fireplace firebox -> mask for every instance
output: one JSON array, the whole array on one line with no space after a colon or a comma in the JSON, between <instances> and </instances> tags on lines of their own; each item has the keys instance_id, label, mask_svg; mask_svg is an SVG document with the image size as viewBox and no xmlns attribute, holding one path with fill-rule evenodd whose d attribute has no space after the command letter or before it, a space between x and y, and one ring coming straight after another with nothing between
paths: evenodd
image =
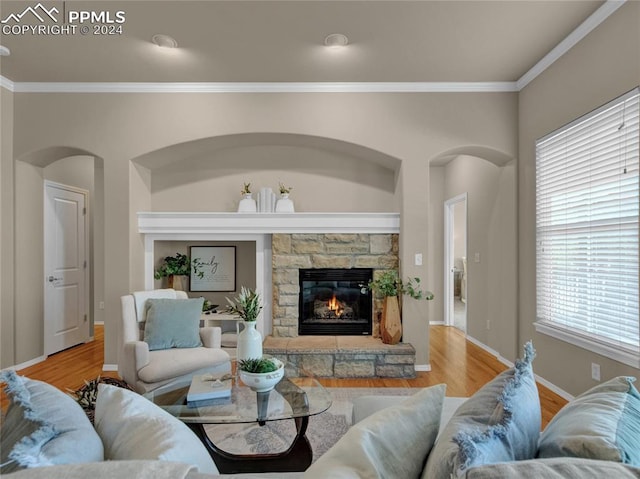
<instances>
[{"instance_id":1,"label":"fireplace firebox","mask_svg":"<svg viewBox=\"0 0 640 479\"><path fill-rule=\"evenodd\" d=\"M336 269L299 269L300 290L299 303L299 316L298 329L299 335L372 335L372 294L367 286L373 275L373 270L366 268Z\"/></svg>"}]
</instances>

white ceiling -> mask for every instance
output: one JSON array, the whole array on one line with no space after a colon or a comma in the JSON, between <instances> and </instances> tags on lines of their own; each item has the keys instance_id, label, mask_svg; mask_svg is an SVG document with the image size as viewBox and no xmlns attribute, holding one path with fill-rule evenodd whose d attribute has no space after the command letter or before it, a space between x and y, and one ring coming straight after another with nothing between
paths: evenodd
<instances>
[{"instance_id":1,"label":"white ceiling","mask_svg":"<svg viewBox=\"0 0 640 479\"><path fill-rule=\"evenodd\" d=\"M60 12L73 10L125 12L126 18L121 35L31 35L1 34L0 43L11 50L11 56L0 58L0 75L12 82L391 82L516 82L605 2L597 0L427 1L153 1L69 1L44 1L46 7L56 6ZM334 51L322 46L324 36L335 31L349 36L350 45L341 51ZM37 0L16 2L1 0L0 19L37 4ZM175 50L160 49L149 41L155 33L169 34L177 40L179 48ZM20 23L33 25L41 23L29 13ZM17 24L13 19L4 25Z\"/></svg>"}]
</instances>

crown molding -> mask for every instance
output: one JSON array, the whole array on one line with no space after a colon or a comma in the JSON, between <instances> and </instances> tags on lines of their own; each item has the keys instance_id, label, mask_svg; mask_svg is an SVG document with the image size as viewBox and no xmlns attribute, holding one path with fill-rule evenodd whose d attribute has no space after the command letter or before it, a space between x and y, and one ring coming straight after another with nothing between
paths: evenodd
<instances>
[{"instance_id":1,"label":"crown molding","mask_svg":"<svg viewBox=\"0 0 640 479\"><path fill-rule=\"evenodd\" d=\"M15 83L5 77L0 75L0 87L4 88L12 92L15 91Z\"/></svg>"},{"instance_id":2,"label":"crown molding","mask_svg":"<svg viewBox=\"0 0 640 479\"><path fill-rule=\"evenodd\" d=\"M412 93L455 92L516 92L517 87L515 82L272 82L268 83L252 82L234 82L216 83L200 82L160 83L108 82L60 83L38 82L12 82L4 77L0 77L9 84L7 88L16 93Z\"/></svg>"},{"instance_id":3,"label":"crown molding","mask_svg":"<svg viewBox=\"0 0 640 479\"><path fill-rule=\"evenodd\" d=\"M612 14L620 8L628 0L607 0L604 4L589 17L545 56L516 82L518 91L520 91L574 46L608 18Z\"/></svg>"}]
</instances>

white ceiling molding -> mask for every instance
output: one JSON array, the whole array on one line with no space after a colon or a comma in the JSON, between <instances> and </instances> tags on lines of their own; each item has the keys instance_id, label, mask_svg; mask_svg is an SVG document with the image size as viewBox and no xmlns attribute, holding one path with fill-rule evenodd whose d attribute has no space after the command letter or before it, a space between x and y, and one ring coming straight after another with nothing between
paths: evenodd
<instances>
[{"instance_id":1,"label":"white ceiling molding","mask_svg":"<svg viewBox=\"0 0 640 479\"><path fill-rule=\"evenodd\" d=\"M15 87L14 82L0 75L0 87L4 88L12 92L14 91Z\"/></svg>"},{"instance_id":2,"label":"white ceiling molding","mask_svg":"<svg viewBox=\"0 0 640 479\"><path fill-rule=\"evenodd\" d=\"M277 82L267 83L245 82L209 83L202 82L158 83L120 83L98 82L76 83L12 82L11 90L18 93L411 93L454 92L517 92L516 82Z\"/></svg>"},{"instance_id":3,"label":"white ceiling molding","mask_svg":"<svg viewBox=\"0 0 640 479\"><path fill-rule=\"evenodd\" d=\"M623 5L628 0L607 0L604 4L563 40L517 81L517 90L520 91L551 65L592 31Z\"/></svg>"}]
</instances>

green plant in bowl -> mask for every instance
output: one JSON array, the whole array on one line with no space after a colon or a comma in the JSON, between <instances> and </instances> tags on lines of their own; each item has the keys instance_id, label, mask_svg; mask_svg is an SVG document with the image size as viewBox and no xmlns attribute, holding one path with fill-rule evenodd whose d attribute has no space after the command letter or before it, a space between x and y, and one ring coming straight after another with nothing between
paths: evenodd
<instances>
[{"instance_id":1,"label":"green plant in bowl","mask_svg":"<svg viewBox=\"0 0 640 479\"><path fill-rule=\"evenodd\" d=\"M272 359L266 358L252 358L248 359L239 361L238 366L240 370L251 373L267 373L272 372L277 370L279 366Z\"/></svg>"}]
</instances>

